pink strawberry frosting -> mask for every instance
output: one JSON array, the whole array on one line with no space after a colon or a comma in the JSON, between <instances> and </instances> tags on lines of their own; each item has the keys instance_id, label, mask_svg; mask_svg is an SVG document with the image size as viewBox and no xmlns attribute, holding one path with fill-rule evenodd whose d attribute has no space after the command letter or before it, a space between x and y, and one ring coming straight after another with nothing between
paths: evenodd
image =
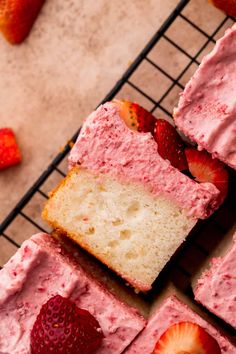
<instances>
[{"instance_id":1,"label":"pink strawberry frosting","mask_svg":"<svg viewBox=\"0 0 236 354\"><path fill-rule=\"evenodd\" d=\"M211 262L211 267L207 271L206 270L198 281L195 293L195 299L206 307L212 312L227 322L236 329L236 235L235 233L233 244L223 257L213 258Z\"/></svg>"},{"instance_id":2,"label":"pink strawberry frosting","mask_svg":"<svg viewBox=\"0 0 236 354\"><path fill-rule=\"evenodd\" d=\"M205 183L199 184L187 177L169 163L169 161L161 158L157 151L157 144L150 133L140 133L129 129L120 116L118 108L114 103L110 102L101 106L87 118L83 126L80 134L70 154L69 159L70 167L80 165L85 168L95 171L112 174L125 180L132 181L143 184L147 188L156 195L163 194L186 210L187 214L195 218L207 218L218 206L217 198L220 191L211 183Z\"/></svg>"},{"instance_id":3,"label":"pink strawberry frosting","mask_svg":"<svg viewBox=\"0 0 236 354\"><path fill-rule=\"evenodd\" d=\"M177 126L184 134L197 143L199 149L205 149L224 162L236 170L236 74L236 24L232 28L227 30L224 36L216 44L212 52L203 59L201 64L189 82L186 86L184 91L181 95L178 107L174 113L174 119Z\"/></svg>"},{"instance_id":4,"label":"pink strawberry frosting","mask_svg":"<svg viewBox=\"0 0 236 354\"><path fill-rule=\"evenodd\" d=\"M56 294L69 298L74 301L78 307L88 310L98 321L105 336L102 345L95 354L116 354L121 353L144 327L146 321L134 311L116 298L102 286L84 272L77 262L63 250L61 245L48 234L38 234L33 236L29 240L24 242L21 247L0 272L0 354L30 354L30 332L43 303Z\"/></svg>"},{"instance_id":5,"label":"pink strawberry frosting","mask_svg":"<svg viewBox=\"0 0 236 354\"><path fill-rule=\"evenodd\" d=\"M221 349L221 354L236 354L236 349L230 341L224 336L214 327L206 321L191 309L188 306L181 302L173 295L166 299L165 301L159 309L157 309L148 322L147 326L143 331L125 352L125 354L139 354L143 353L148 354L152 354L154 350L156 344L159 339L164 332L171 326L177 323L185 321L191 322L197 324L206 330L211 336L215 338L219 345Z\"/></svg>"}]
</instances>

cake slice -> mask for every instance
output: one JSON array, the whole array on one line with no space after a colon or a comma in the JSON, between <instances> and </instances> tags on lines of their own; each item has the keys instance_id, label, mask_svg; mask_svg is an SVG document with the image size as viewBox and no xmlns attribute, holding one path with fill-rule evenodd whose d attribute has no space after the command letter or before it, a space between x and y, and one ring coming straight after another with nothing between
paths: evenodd
<instances>
[{"instance_id":1,"label":"cake slice","mask_svg":"<svg viewBox=\"0 0 236 354\"><path fill-rule=\"evenodd\" d=\"M171 296L167 297L161 305L153 313L150 318L146 327L125 352L125 354L138 354L143 353L148 354L193 353L216 354L236 354L236 349L231 342L214 327L184 303L179 300L177 296L172 294Z\"/></svg>"},{"instance_id":2,"label":"cake slice","mask_svg":"<svg viewBox=\"0 0 236 354\"><path fill-rule=\"evenodd\" d=\"M62 248L61 244L48 234L36 234L23 243L21 247L0 272L0 353L17 354L31 354L30 337L32 328L43 305L57 295L74 302L78 308L89 311L101 328L104 337L101 345L95 353L112 353L116 354L121 353L144 327L145 321L137 312L114 297L108 290L87 274L77 261Z\"/></svg>"},{"instance_id":3,"label":"cake slice","mask_svg":"<svg viewBox=\"0 0 236 354\"><path fill-rule=\"evenodd\" d=\"M236 329L236 235L234 233L233 242L229 248L222 257L213 258L211 261L210 267L204 272L198 281L194 291L195 299L217 316L221 318Z\"/></svg>"},{"instance_id":4,"label":"cake slice","mask_svg":"<svg viewBox=\"0 0 236 354\"><path fill-rule=\"evenodd\" d=\"M198 69L186 86L184 91L181 95L178 106L174 112L174 119L177 126L185 135L198 144L198 150L204 149L236 170L236 74L236 24L230 29L228 29L223 37L219 39L211 53L204 57Z\"/></svg>"},{"instance_id":5,"label":"cake slice","mask_svg":"<svg viewBox=\"0 0 236 354\"><path fill-rule=\"evenodd\" d=\"M149 290L154 280L173 254L185 239L199 218L207 218L218 206L218 190L212 183L205 183L199 184L189 178L171 165L169 161L162 158L157 151L157 144L150 133L138 132L130 129L121 117L119 107L116 103L110 102L101 106L87 118L76 143L71 152L69 159L71 171L58 187L52 192L43 212L43 218L49 222L54 228L68 236L120 275L136 288L143 291Z\"/></svg>"}]
</instances>

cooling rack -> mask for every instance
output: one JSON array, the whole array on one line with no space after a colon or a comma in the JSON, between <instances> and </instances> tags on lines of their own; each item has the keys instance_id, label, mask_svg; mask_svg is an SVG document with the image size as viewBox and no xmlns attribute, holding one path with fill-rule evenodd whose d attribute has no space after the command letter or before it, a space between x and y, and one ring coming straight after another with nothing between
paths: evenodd
<instances>
[{"instance_id":1,"label":"cooling rack","mask_svg":"<svg viewBox=\"0 0 236 354\"><path fill-rule=\"evenodd\" d=\"M156 115L168 119L172 119L172 111L178 100L179 93L198 66L203 56L212 49L216 41L234 21L232 17L226 16L211 8L211 12L216 11L217 16L209 21L209 15L203 13L199 22L189 14L194 12L189 11L194 2L187 0L181 0L174 10L127 70L101 103L108 101L114 98L126 98L138 102ZM48 197L48 192L66 175L67 167L67 156L79 133L79 129L64 148L53 160L6 218L0 226L0 268L29 235L40 231L47 232L51 231L46 224L42 221L40 216L43 205ZM230 196L223 206L210 218L206 221L198 223L186 242L165 268L154 284L154 289L148 296L152 297L164 279L168 276L175 284L180 289L193 300L191 284L191 279L201 263L206 259L215 247L228 235L228 231L232 228L235 222L236 208L235 203ZM222 321L214 318L230 335L236 336L236 332ZM1 258L1 249L4 249L4 256ZM189 45L189 38L192 38L191 45Z\"/></svg>"}]
</instances>

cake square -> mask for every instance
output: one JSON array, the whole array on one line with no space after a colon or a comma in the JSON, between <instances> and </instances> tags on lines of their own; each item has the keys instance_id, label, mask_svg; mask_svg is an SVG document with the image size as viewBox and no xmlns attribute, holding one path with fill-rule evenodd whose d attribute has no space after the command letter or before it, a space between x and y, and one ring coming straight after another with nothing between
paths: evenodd
<instances>
[{"instance_id":1,"label":"cake square","mask_svg":"<svg viewBox=\"0 0 236 354\"><path fill-rule=\"evenodd\" d=\"M108 102L102 105L87 118L69 157L71 170L68 175L58 187L52 192L43 212L43 218L49 222L51 226L74 240L82 247L115 271L136 288L142 291L150 290L152 284L159 273L185 239L199 218L207 218L218 206L217 199L219 192L212 183L198 183L188 177L172 166L168 160L164 159L158 154L156 142L150 132L146 133L135 131L129 128L122 118L119 108L115 102Z\"/></svg>"},{"instance_id":2,"label":"cake square","mask_svg":"<svg viewBox=\"0 0 236 354\"><path fill-rule=\"evenodd\" d=\"M236 349L230 341L224 336L214 327L184 303L177 298L176 295L172 295L167 297L160 307L155 310L153 314L150 318L146 327L125 352L127 354L138 354L143 353L148 354L152 354L155 348L156 343L160 338L163 333L171 326L175 324L187 321L196 324L200 326L217 341L220 348L222 354L236 354Z\"/></svg>"},{"instance_id":3,"label":"cake square","mask_svg":"<svg viewBox=\"0 0 236 354\"><path fill-rule=\"evenodd\" d=\"M204 57L199 67L186 86L180 98L178 106L174 111L174 119L177 126L185 135L198 144L199 150L205 149L214 156L233 168L236 169L236 106L235 92L236 82L235 76L236 66L236 24L232 28L228 29L223 37L217 41L215 46L211 52Z\"/></svg>"},{"instance_id":4,"label":"cake square","mask_svg":"<svg viewBox=\"0 0 236 354\"><path fill-rule=\"evenodd\" d=\"M226 322L236 329L236 232L233 237L233 242L231 246L222 257L213 258L211 261L210 266L201 276L198 280L194 291L195 299L217 316L221 318Z\"/></svg>"},{"instance_id":5,"label":"cake square","mask_svg":"<svg viewBox=\"0 0 236 354\"><path fill-rule=\"evenodd\" d=\"M102 345L96 353L103 354L112 353L116 354L122 352L145 326L145 320L139 315L135 309L131 308L120 301L103 286L85 272L84 270L72 256L64 250L60 243L50 235L41 233L33 236L23 243L21 247L0 272L0 352L11 354L30 354L30 333L37 316L43 304L52 297L58 294L75 302L77 306L90 312L98 320L104 335Z\"/></svg>"}]
</instances>

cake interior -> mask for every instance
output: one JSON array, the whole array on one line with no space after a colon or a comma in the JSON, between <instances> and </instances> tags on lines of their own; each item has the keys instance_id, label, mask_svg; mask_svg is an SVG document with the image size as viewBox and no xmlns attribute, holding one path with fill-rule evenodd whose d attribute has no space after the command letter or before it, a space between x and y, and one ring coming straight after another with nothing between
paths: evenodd
<instances>
[{"instance_id":1,"label":"cake interior","mask_svg":"<svg viewBox=\"0 0 236 354\"><path fill-rule=\"evenodd\" d=\"M43 216L53 227L71 238L123 277L136 288L145 291L150 289L153 282L159 273L196 223L196 219L187 216L187 212L170 199L163 195L155 196L142 185L131 183L127 183L107 174L99 174L75 167L52 194L43 212Z\"/></svg>"}]
</instances>

